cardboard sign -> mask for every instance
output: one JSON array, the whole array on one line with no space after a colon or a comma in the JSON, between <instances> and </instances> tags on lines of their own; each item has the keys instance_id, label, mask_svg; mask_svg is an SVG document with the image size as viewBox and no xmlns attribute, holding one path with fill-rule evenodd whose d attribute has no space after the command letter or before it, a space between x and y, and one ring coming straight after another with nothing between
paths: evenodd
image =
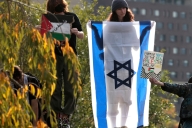
<instances>
[{"instance_id":1,"label":"cardboard sign","mask_svg":"<svg viewBox=\"0 0 192 128\"><path fill-rule=\"evenodd\" d=\"M162 68L163 59L164 53L156 52L148 51L144 51L143 63L142 66L141 77L143 78L147 78L147 79L152 77L158 79L156 80L160 80Z\"/></svg>"}]
</instances>

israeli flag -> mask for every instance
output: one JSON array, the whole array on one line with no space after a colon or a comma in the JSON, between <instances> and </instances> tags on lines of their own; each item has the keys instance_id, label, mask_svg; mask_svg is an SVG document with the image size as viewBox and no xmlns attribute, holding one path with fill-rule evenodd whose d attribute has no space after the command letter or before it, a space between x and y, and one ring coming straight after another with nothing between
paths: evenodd
<instances>
[{"instance_id":1,"label":"israeli flag","mask_svg":"<svg viewBox=\"0 0 192 128\"><path fill-rule=\"evenodd\" d=\"M149 126L149 104L150 88L151 86L149 80L140 77L141 73L144 50L153 51L154 45L155 31L156 23L153 21L120 22L112 22L106 21L102 22L98 22L90 21L87 25L89 47L90 63L91 82L92 104L94 117L95 127L98 128L120 128L124 126L130 128L136 128L140 126Z\"/></svg>"}]
</instances>

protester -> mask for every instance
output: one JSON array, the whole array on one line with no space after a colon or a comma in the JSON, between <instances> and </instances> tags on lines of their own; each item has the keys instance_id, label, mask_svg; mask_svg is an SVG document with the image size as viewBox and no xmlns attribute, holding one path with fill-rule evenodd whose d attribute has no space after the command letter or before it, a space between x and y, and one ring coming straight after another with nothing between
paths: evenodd
<instances>
[{"instance_id":1,"label":"protester","mask_svg":"<svg viewBox=\"0 0 192 128\"><path fill-rule=\"evenodd\" d=\"M36 78L23 73L19 66L14 66L14 68L13 79L19 83L19 86L17 83L13 83L13 87L15 91L16 90L20 89L21 92L23 87L28 86L29 89L27 93L27 99L29 103L30 104L32 109L34 112L36 117L32 122L34 127L37 127L37 122L40 117L40 107L38 102L39 102L38 98L36 98L35 93L33 95L31 91L30 93L30 85L34 86L35 90L38 90L36 89L41 87L41 86L39 82Z\"/></svg>"},{"instance_id":2,"label":"protester","mask_svg":"<svg viewBox=\"0 0 192 128\"><path fill-rule=\"evenodd\" d=\"M56 62L57 77L57 81L56 88L52 96L51 101L51 106L54 111L56 114L59 128L70 128L70 124L69 119L70 115L75 111L76 105L76 98L74 95L74 89L72 85L69 81L68 79L69 69L66 67L68 67L64 61L65 56L64 58L61 48L61 47L65 45L65 41L61 40L61 44L55 46ZM69 40L69 44L72 48L75 54L77 54L76 47L76 37L82 39L84 36L84 34L82 30L81 24L76 14L69 12L68 11L68 5L66 1L64 0L48 0L47 5L47 9L48 13L51 13L57 15L69 15L74 17L74 21L72 24L71 33L71 37ZM63 102L62 95L64 95L64 100ZM62 91L64 87L64 92L62 92ZM64 103L64 107L63 105Z\"/></svg>"},{"instance_id":3,"label":"protester","mask_svg":"<svg viewBox=\"0 0 192 128\"><path fill-rule=\"evenodd\" d=\"M149 79L151 83L157 85L161 86L161 89L167 92L175 94L179 96L179 97L183 97L184 99L181 105L180 114L179 113L180 119L179 128L192 128L192 76L188 81L188 83L184 84L176 84L164 83L159 81L154 78L151 78Z\"/></svg>"},{"instance_id":4,"label":"protester","mask_svg":"<svg viewBox=\"0 0 192 128\"><path fill-rule=\"evenodd\" d=\"M128 3L124 0L113 0L111 5L111 9L112 11L109 15L107 19L108 21L119 22L129 22L134 21L134 15L130 9L129 10Z\"/></svg>"}]
</instances>

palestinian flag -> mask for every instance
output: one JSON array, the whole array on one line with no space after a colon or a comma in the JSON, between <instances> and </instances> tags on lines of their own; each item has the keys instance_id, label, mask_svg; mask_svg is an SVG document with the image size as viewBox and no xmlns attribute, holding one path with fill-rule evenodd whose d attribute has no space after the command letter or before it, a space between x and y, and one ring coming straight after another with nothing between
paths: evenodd
<instances>
[{"instance_id":1,"label":"palestinian flag","mask_svg":"<svg viewBox=\"0 0 192 128\"><path fill-rule=\"evenodd\" d=\"M148 68L149 73L150 72L154 72L154 68Z\"/></svg>"},{"instance_id":2,"label":"palestinian flag","mask_svg":"<svg viewBox=\"0 0 192 128\"><path fill-rule=\"evenodd\" d=\"M41 29L40 31L41 35L47 34L48 36L50 35L54 38L61 41L65 40L65 37L70 38L71 36L71 31L70 33L71 25L72 21L73 23L73 16L61 15L55 15L47 14L43 14L42 16L41 25Z\"/></svg>"}]
</instances>

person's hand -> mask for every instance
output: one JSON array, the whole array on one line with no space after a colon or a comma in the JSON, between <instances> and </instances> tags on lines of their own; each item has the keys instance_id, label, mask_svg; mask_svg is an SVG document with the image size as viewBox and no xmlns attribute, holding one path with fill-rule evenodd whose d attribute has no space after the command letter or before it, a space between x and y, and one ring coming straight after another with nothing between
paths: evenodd
<instances>
[{"instance_id":1,"label":"person's hand","mask_svg":"<svg viewBox=\"0 0 192 128\"><path fill-rule=\"evenodd\" d=\"M154 78L149 78L149 81L153 84L157 84L159 81Z\"/></svg>"},{"instance_id":2,"label":"person's hand","mask_svg":"<svg viewBox=\"0 0 192 128\"><path fill-rule=\"evenodd\" d=\"M78 35L79 32L77 28L72 28L71 30L71 34L72 33L76 35Z\"/></svg>"},{"instance_id":3,"label":"person's hand","mask_svg":"<svg viewBox=\"0 0 192 128\"><path fill-rule=\"evenodd\" d=\"M161 86L165 86L163 85L165 84L159 81L154 78L149 78L149 81L153 84Z\"/></svg>"},{"instance_id":4,"label":"person's hand","mask_svg":"<svg viewBox=\"0 0 192 128\"><path fill-rule=\"evenodd\" d=\"M35 28L40 31L41 27L41 25L35 25Z\"/></svg>"},{"instance_id":5,"label":"person's hand","mask_svg":"<svg viewBox=\"0 0 192 128\"><path fill-rule=\"evenodd\" d=\"M60 41L60 46L63 47L65 46L65 41Z\"/></svg>"},{"instance_id":6,"label":"person's hand","mask_svg":"<svg viewBox=\"0 0 192 128\"><path fill-rule=\"evenodd\" d=\"M83 39L84 35L85 34L81 31L77 31L79 30L76 28L72 28L71 31L71 33L75 34L77 38L82 39Z\"/></svg>"},{"instance_id":7,"label":"person's hand","mask_svg":"<svg viewBox=\"0 0 192 128\"><path fill-rule=\"evenodd\" d=\"M91 21L90 19L87 23L88 26L91 27Z\"/></svg>"}]
</instances>

